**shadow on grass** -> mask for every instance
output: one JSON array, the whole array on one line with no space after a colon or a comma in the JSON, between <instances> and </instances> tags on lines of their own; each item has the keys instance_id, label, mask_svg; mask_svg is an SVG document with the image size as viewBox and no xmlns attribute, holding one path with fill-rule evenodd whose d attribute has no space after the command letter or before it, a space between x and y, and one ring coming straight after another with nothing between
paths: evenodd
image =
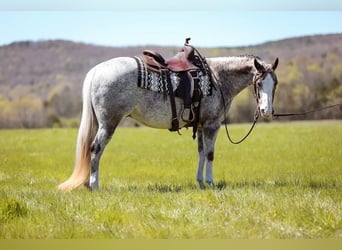
<instances>
[{"instance_id":1,"label":"shadow on grass","mask_svg":"<svg viewBox=\"0 0 342 250\"><path fill-rule=\"evenodd\" d=\"M280 180L268 181L252 180L246 181L232 182L224 180L220 180L216 185L216 189L221 190L223 190L227 188L231 188L231 189L255 187L255 188L274 187L294 187L307 188L316 189L323 188L327 189L332 188L334 189L342 187L342 183L339 182L335 180L313 180L303 181L305 182L298 180Z\"/></svg>"},{"instance_id":2,"label":"shadow on grass","mask_svg":"<svg viewBox=\"0 0 342 250\"><path fill-rule=\"evenodd\" d=\"M171 183L159 183L159 182L144 184L135 184L137 183L118 185L110 185L102 188L105 190L112 192L144 192L147 190L148 192L165 193L178 193L191 190L207 190L220 191L233 189L256 188L265 189L263 188L292 187L302 188L319 189L338 189L342 188L342 184L336 180L310 180L306 181L292 180L284 181L286 180L274 180L270 181L260 180L251 180L235 181L219 180L213 188L208 185L206 185L204 189L199 187L198 183L192 182L183 184Z\"/></svg>"}]
</instances>

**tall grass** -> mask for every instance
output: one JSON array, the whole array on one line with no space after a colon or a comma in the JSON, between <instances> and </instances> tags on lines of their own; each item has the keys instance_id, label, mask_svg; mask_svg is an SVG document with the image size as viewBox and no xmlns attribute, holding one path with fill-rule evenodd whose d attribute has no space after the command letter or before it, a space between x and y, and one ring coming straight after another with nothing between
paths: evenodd
<instances>
[{"instance_id":1,"label":"tall grass","mask_svg":"<svg viewBox=\"0 0 342 250\"><path fill-rule=\"evenodd\" d=\"M67 129L33 130L0 130L0 238L188 238L249 238L342 238L342 122L338 121L322 122L303 122L258 124L255 130L245 143L236 146L227 143L223 128L220 132L215 151L214 173L216 189L199 190L195 178L197 163L197 143L191 139L191 131L182 130L183 137L169 131L146 128L119 128L105 152L100 165L100 190L95 192L80 189L70 193L60 193L56 187L72 173L77 130ZM232 125L231 129L233 137L239 137L248 129L248 125Z\"/></svg>"}]
</instances>

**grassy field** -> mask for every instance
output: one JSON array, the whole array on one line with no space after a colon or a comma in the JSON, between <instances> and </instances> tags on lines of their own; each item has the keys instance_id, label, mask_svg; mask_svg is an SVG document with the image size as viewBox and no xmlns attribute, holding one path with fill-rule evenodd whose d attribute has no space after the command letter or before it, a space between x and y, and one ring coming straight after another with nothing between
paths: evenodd
<instances>
[{"instance_id":1,"label":"grassy field","mask_svg":"<svg viewBox=\"0 0 342 250\"><path fill-rule=\"evenodd\" d=\"M83 188L70 193L60 193L56 187L72 173L77 130L69 129L27 130L0 130L0 238L138 238L142 239L157 238L200 238L255 239L331 238L342 239L342 121L324 121L324 122L260 123L245 143L236 146L229 143L225 137L224 128L220 131L215 154L214 177L218 186L214 189L199 190L195 179L197 164L197 147L191 136L191 130L182 130L183 137L169 131L146 128L119 128L107 148L101 161L100 176L100 191L90 192ZM231 130L232 136L237 139L248 129L248 125L232 125Z\"/></svg>"}]
</instances>

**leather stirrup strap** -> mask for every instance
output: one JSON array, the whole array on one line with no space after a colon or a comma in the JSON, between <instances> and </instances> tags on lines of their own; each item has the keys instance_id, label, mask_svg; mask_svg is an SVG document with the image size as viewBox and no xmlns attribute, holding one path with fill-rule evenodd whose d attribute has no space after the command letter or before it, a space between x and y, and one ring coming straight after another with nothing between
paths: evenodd
<instances>
[{"instance_id":1,"label":"leather stirrup strap","mask_svg":"<svg viewBox=\"0 0 342 250\"><path fill-rule=\"evenodd\" d=\"M165 76L167 80L167 82L169 93L171 108L172 116L171 125L171 129L168 130L172 131L178 131L179 129L179 122L177 116L176 106L174 93L173 90L173 86L172 86L168 70L162 70L162 73L166 75Z\"/></svg>"}]
</instances>

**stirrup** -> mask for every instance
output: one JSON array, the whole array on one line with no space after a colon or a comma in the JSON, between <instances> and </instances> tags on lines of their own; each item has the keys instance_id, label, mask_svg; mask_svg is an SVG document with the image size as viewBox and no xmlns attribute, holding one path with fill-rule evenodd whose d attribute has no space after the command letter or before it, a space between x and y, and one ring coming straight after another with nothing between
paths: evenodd
<instances>
[{"instance_id":1,"label":"stirrup","mask_svg":"<svg viewBox=\"0 0 342 250\"><path fill-rule=\"evenodd\" d=\"M190 108L184 108L184 107L183 105L183 109L181 113L181 118L184 122L189 123L193 122L195 119L195 114L191 106ZM184 111L187 109L189 110L189 116L187 117L192 117L192 119L184 118Z\"/></svg>"}]
</instances>

